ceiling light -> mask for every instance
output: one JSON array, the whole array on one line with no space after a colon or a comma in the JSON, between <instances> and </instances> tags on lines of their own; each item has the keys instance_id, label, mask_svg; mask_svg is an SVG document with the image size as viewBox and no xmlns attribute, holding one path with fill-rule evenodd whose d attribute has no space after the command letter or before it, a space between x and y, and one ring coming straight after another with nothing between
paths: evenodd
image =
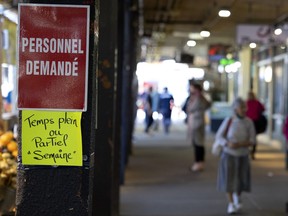
<instances>
[{"instance_id":1,"label":"ceiling light","mask_svg":"<svg viewBox=\"0 0 288 216\"><path fill-rule=\"evenodd\" d=\"M198 33L189 33L189 39L196 40L200 40L204 38Z\"/></svg>"},{"instance_id":2,"label":"ceiling light","mask_svg":"<svg viewBox=\"0 0 288 216\"><path fill-rule=\"evenodd\" d=\"M278 35L282 34L282 29L280 28L276 28L274 31L275 36L276 35Z\"/></svg>"},{"instance_id":3,"label":"ceiling light","mask_svg":"<svg viewBox=\"0 0 288 216\"><path fill-rule=\"evenodd\" d=\"M228 59L232 59L233 57L234 56L230 53L227 53L226 58Z\"/></svg>"},{"instance_id":4,"label":"ceiling light","mask_svg":"<svg viewBox=\"0 0 288 216\"><path fill-rule=\"evenodd\" d=\"M174 37L183 37L187 38L188 34L187 32L174 31L172 34Z\"/></svg>"},{"instance_id":5,"label":"ceiling light","mask_svg":"<svg viewBox=\"0 0 288 216\"><path fill-rule=\"evenodd\" d=\"M173 64L177 62L173 59L168 59L161 62L164 64Z\"/></svg>"},{"instance_id":6,"label":"ceiling light","mask_svg":"<svg viewBox=\"0 0 288 216\"><path fill-rule=\"evenodd\" d=\"M219 73L223 73L225 70L224 66L222 65L218 65L218 71Z\"/></svg>"},{"instance_id":7,"label":"ceiling light","mask_svg":"<svg viewBox=\"0 0 288 216\"><path fill-rule=\"evenodd\" d=\"M240 63L242 62L237 61L234 63L235 67L240 68L242 64Z\"/></svg>"},{"instance_id":8,"label":"ceiling light","mask_svg":"<svg viewBox=\"0 0 288 216\"><path fill-rule=\"evenodd\" d=\"M200 32L200 35L203 37L209 37L210 35L210 31L204 30Z\"/></svg>"},{"instance_id":9,"label":"ceiling light","mask_svg":"<svg viewBox=\"0 0 288 216\"><path fill-rule=\"evenodd\" d=\"M221 9L218 13L219 16L222 17L228 17L232 14L231 13L229 10L225 9Z\"/></svg>"},{"instance_id":10,"label":"ceiling light","mask_svg":"<svg viewBox=\"0 0 288 216\"><path fill-rule=\"evenodd\" d=\"M200 68L188 68L187 71L188 75L189 73L190 78L201 79L203 79L205 75L205 73L204 69Z\"/></svg>"},{"instance_id":11,"label":"ceiling light","mask_svg":"<svg viewBox=\"0 0 288 216\"><path fill-rule=\"evenodd\" d=\"M257 47L257 44L255 43L250 43L249 46L252 50L253 49Z\"/></svg>"},{"instance_id":12,"label":"ceiling light","mask_svg":"<svg viewBox=\"0 0 288 216\"><path fill-rule=\"evenodd\" d=\"M196 46L196 41L192 40L188 40L190 41L187 41L187 46L192 47Z\"/></svg>"}]
</instances>

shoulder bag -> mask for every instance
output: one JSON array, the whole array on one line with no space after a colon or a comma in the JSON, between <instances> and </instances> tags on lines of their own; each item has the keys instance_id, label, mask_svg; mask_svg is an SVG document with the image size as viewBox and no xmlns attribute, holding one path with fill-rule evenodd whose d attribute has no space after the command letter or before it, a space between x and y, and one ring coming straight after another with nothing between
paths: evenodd
<instances>
[{"instance_id":1,"label":"shoulder bag","mask_svg":"<svg viewBox=\"0 0 288 216\"><path fill-rule=\"evenodd\" d=\"M216 138L212 146L212 154L216 156L220 156L222 151L223 147L219 140L217 139ZM224 136L226 138L228 131L232 121L232 116L228 121L228 122L224 131L223 137Z\"/></svg>"}]
</instances>

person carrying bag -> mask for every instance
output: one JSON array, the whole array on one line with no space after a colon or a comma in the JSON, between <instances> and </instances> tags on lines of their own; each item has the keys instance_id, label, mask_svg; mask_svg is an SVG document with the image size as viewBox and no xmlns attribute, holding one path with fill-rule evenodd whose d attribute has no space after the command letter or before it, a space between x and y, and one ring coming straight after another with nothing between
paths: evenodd
<instances>
[{"instance_id":1,"label":"person carrying bag","mask_svg":"<svg viewBox=\"0 0 288 216\"><path fill-rule=\"evenodd\" d=\"M220 136L216 137L214 142L212 146L212 154L216 156L220 156L222 152L223 148L223 147L226 143L226 139L227 133L229 129L230 125L232 121L232 117L230 117L228 121L225 125L226 125L226 127L224 131L223 136ZM225 139L222 138L224 137Z\"/></svg>"},{"instance_id":2,"label":"person carrying bag","mask_svg":"<svg viewBox=\"0 0 288 216\"><path fill-rule=\"evenodd\" d=\"M216 134L216 138L223 147L222 153L221 153L218 166L217 187L218 191L225 192L227 196L228 202L227 213L232 214L238 212L242 209L241 194L243 192L250 192L251 188L250 159L249 155L250 153L250 149L256 142L256 135L254 126L252 120L246 116L246 104L244 100L238 97L233 103L233 109L234 113L233 117L228 117L223 121Z\"/></svg>"}]
</instances>

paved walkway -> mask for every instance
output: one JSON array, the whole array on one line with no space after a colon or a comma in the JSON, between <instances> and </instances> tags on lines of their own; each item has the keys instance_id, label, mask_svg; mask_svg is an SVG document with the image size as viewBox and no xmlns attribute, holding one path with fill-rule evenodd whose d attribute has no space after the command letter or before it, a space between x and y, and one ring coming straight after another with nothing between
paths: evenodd
<instances>
[{"instance_id":1,"label":"paved walkway","mask_svg":"<svg viewBox=\"0 0 288 216\"><path fill-rule=\"evenodd\" d=\"M169 135L164 135L162 131L156 132L152 135L144 134L140 124L138 125L135 133L135 137L133 154L130 158L126 173L126 182L121 188L121 216L221 216L226 215L226 199L224 194L216 191L216 178L218 158L210 154L210 150L214 135L208 133L207 144L207 159L205 172L197 173L193 173L187 170L193 159L193 150L190 145L186 140L186 135L185 126L182 122L174 125ZM282 216L287 215L285 204L288 200L288 171L285 170L285 155L277 148L262 144L259 148L255 161L252 161L252 192L243 194L243 201L244 207L243 212L238 215L249 216Z\"/></svg>"}]
</instances>

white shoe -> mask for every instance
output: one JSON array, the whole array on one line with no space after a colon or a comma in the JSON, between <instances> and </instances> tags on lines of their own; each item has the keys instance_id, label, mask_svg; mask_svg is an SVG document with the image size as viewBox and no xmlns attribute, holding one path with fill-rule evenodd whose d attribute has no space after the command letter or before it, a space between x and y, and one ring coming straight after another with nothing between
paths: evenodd
<instances>
[{"instance_id":1,"label":"white shoe","mask_svg":"<svg viewBox=\"0 0 288 216\"><path fill-rule=\"evenodd\" d=\"M194 164L191 168L191 169L193 172L202 171L204 170L204 163L202 162L196 162L198 163L194 163Z\"/></svg>"},{"instance_id":2,"label":"white shoe","mask_svg":"<svg viewBox=\"0 0 288 216\"><path fill-rule=\"evenodd\" d=\"M229 214L233 214L237 212L235 205L233 203L229 203L228 205L227 212Z\"/></svg>"},{"instance_id":3,"label":"white shoe","mask_svg":"<svg viewBox=\"0 0 288 216\"><path fill-rule=\"evenodd\" d=\"M242 203L238 203L233 205L235 206L237 212L241 212L241 211L243 207Z\"/></svg>"},{"instance_id":4,"label":"white shoe","mask_svg":"<svg viewBox=\"0 0 288 216\"><path fill-rule=\"evenodd\" d=\"M233 193L233 198L235 209L236 207L237 212L241 211L243 206L241 202L240 198L237 193Z\"/></svg>"}]
</instances>

